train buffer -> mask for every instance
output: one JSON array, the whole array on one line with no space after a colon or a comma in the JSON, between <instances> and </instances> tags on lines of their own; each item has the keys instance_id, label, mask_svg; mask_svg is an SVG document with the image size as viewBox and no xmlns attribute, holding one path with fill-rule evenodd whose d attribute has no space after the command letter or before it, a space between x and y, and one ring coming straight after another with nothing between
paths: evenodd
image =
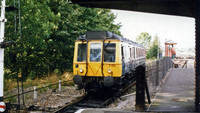
<instances>
[{"instance_id":1,"label":"train buffer","mask_svg":"<svg viewBox=\"0 0 200 113\"><path fill-rule=\"evenodd\" d=\"M183 67L187 68L187 64L188 60L179 59L175 59L171 61L173 61L173 67L178 68L185 68Z\"/></svg>"}]
</instances>

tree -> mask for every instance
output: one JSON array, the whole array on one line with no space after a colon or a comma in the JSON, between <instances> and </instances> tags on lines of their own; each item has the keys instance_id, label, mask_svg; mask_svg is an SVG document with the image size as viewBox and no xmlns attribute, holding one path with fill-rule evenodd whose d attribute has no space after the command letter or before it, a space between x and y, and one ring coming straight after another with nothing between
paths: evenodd
<instances>
[{"instance_id":1,"label":"tree","mask_svg":"<svg viewBox=\"0 0 200 113\"><path fill-rule=\"evenodd\" d=\"M111 31L120 35L119 29L121 24L114 25L113 22L116 17L111 11L107 9L103 9L85 8L78 5L68 4L66 0L45 0L47 1L39 0L21 0L21 38L19 32L19 24L17 24L17 37L15 37L14 26L14 13L7 13L6 18L9 20L6 24L6 37L9 37L5 40L11 40L15 41L15 45L5 49L5 78L11 78L15 76L17 72L21 72L24 77L28 77L32 78L44 76L48 75L48 73L59 72L60 74L69 69L72 69L73 57L74 46L74 42L79 35L84 33L89 30L106 30ZM7 4L13 6L13 0L7 0Z\"/></svg>"},{"instance_id":2,"label":"tree","mask_svg":"<svg viewBox=\"0 0 200 113\"><path fill-rule=\"evenodd\" d=\"M146 32L142 32L136 39L136 40L138 43L143 45L146 49L147 51L149 49L151 42L151 37L152 39L151 35L148 35L150 34Z\"/></svg>"},{"instance_id":3,"label":"tree","mask_svg":"<svg viewBox=\"0 0 200 113\"><path fill-rule=\"evenodd\" d=\"M151 59L157 58L158 53L158 49L159 48L159 53L161 52L160 45L160 43L157 42L159 41L159 37L157 36L155 36L153 41L150 46L149 49L146 53L146 58L148 59L152 58ZM158 46L158 43L159 45L159 47Z\"/></svg>"}]
</instances>

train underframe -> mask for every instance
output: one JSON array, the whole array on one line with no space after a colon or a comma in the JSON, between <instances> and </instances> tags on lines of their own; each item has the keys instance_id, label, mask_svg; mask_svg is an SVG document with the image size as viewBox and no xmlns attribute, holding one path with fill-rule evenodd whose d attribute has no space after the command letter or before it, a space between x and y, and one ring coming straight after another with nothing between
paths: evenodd
<instances>
[{"instance_id":1,"label":"train underframe","mask_svg":"<svg viewBox=\"0 0 200 113\"><path fill-rule=\"evenodd\" d=\"M125 74L120 77L113 77L113 81L114 81L112 85L107 85L110 84L105 82L108 82L112 81L110 76L109 76L110 78L106 81L105 78L107 77L86 77L88 76L84 77L83 75L83 80L81 84L79 85L78 86L79 89L85 89L86 92L90 94L98 94L103 93L108 91L111 92L111 90L114 91L122 90L123 86L130 82L135 76L135 71L130 71L130 72Z\"/></svg>"}]
</instances>

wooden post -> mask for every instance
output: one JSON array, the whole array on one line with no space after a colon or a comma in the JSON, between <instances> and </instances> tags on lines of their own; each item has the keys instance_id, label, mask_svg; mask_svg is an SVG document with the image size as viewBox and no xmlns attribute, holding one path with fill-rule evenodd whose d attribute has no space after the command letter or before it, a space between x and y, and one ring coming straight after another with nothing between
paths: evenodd
<instances>
[{"instance_id":1,"label":"wooden post","mask_svg":"<svg viewBox=\"0 0 200 113\"><path fill-rule=\"evenodd\" d=\"M145 86L147 97L149 105L151 102L151 100L149 90L146 78L145 76Z\"/></svg>"},{"instance_id":2,"label":"wooden post","mask_svg":"<svg viewBox=\"0 0 200 113\"><path fill-rule=\"evenodd\" d=\"M160 85L159 84L159 60L157 60L156 63L156 86Z\"/></svg>"},{"instance_id":3,"label":"wooden post","mask_svg":"<svg viewBox=\"0 0 200 113\"><path fill-rule=\"evenodd\" d=\"M145 68L144 66L140 66L136 68L136 103L135 108L136 106L136 111L144 111L145 109Z\"/></svg>"},{"instance_id":4,"label":"wooden post","mask_svg":"<svg viewBox=\"0 0 200 113\"><path fill-rule=\"evenodd\" d=\"M161 62L162 66L162 77L166 76L165 75L165 65L164 61L166 60L162 59L162 64Z\"/></svg>"}]
</instances>

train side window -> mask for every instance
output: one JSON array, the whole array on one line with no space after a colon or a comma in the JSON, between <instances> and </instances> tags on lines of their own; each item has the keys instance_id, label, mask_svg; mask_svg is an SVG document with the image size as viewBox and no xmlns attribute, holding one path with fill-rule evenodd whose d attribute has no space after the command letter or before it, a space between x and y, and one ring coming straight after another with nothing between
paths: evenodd
<instances>
[{"instance_id":1,"label":"train side window","mask_svg":"<svg viewBox=\"0 0 200 113\"><path fill-rule=\"evenodd\" d=\"M104 48L105 46L104 51L104 62L115 62L116 46L116 44L114 43L105 43Z\"/></svg>"},{"instance_id":2,"label":"train side window","mask_svg":"<svg viewBox=\"0 0 200 113\"><path fill-rule=\"evenodd\" d=\"M135 47L133 47L133 57L135 60Z\"/></svg>"},{"instance_id":3,"label":"train side window","mask_svg":"<svg viewBox=\"0 0 200 113\"><path fill-rule=\"evenodd\" d=\"M123 51L124 46L122 46L121 49L122 60L124 57L124 49Z\"/></svg>"},{"instance_id":4,"label":"train side window","mask_svg":"<svg viewBox=\"0 0 200 113\"><path fill-rule=\"evenodd\" d=\"M138 49L136 47L136 58L138 58Z\"/></svg>"},{"instance_id":5,"label":"train side window","mask_svg":"<svg viewBox=\"0 0 200 113\"><path fill-rule=\"evenodd\" d=\"M102 44L100 43L91 43L90 46L90 61L93 62L100 62L101 58L101 52Z\"/></svg>"},{"instance_id":6,"label":"train side window","mask_svg":"<svg viewBox=\"0 0 200 113\"><path fill-rule=\"evenodd\" d=\"M141 57L141 49L139 49L139 57Z\"/></svg>"},{"instance_id":7,"label":"train side window","mask_svg":"<svg viewBox=\"0 0 200 113\"><path fill-rule=\"evenodd\" d=\"M86 44L78 44L78 50L77 61L80 62L86 61Z\"/></svg>"}]
</instances>

